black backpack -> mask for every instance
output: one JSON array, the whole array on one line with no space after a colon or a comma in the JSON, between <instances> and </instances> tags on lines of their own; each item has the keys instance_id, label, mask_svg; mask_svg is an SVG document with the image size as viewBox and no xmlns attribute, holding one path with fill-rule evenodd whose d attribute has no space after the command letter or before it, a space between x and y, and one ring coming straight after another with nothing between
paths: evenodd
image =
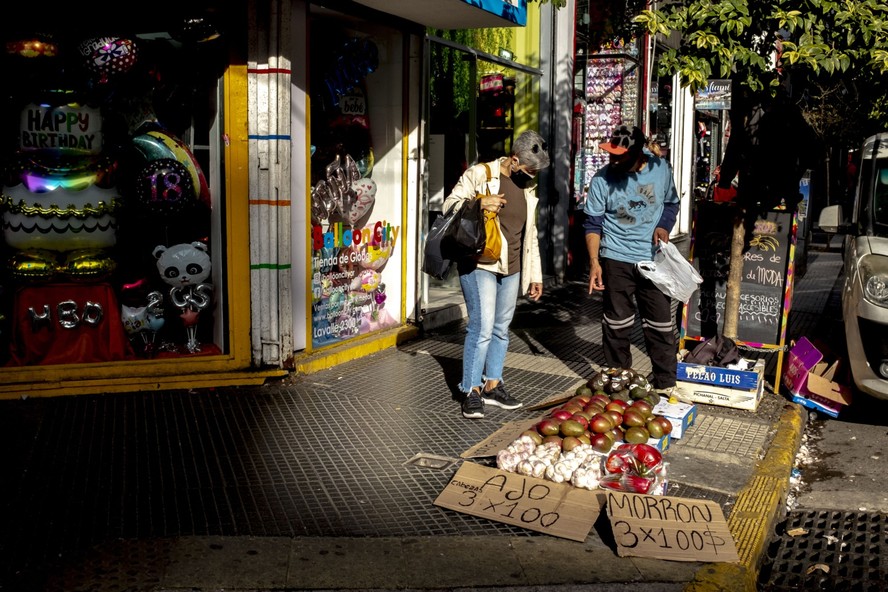
<instances>
[{"instance_id":1,"label":"black backpack","mask_svg":"<svg viewBox=\"0 0 888 592\"><path fill-rule=\"evenodd\" d=\"M686 363L707 365L721 367L725 367L730 364L735 363L741 359L740 351L733 339L720 335L716 335L699 343L683 360Z\"/></svg>"}]
</instances>

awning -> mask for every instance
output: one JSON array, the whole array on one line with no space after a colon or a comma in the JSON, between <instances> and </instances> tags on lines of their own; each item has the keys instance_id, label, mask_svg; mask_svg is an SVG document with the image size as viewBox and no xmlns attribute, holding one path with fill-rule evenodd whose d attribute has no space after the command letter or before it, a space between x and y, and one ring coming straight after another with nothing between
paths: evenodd
<instances>
[{"instance_id":1,"label":"awning","mask_svg":"<svg viewBox=\"0 0 888 592\"><path fill-rule=\"evenodd\" d=\"M419 24L423 26L438 29L457 29L525 26L527 22L527 0L356 0L357 3Z\"/></svg>"}]
</instances>

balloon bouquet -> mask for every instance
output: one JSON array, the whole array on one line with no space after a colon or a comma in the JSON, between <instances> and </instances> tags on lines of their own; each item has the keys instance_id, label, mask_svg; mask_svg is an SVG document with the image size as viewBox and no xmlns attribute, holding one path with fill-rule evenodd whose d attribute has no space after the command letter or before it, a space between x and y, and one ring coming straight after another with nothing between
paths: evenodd
<instances>
[{"instance_id":1,"label":"balloon bouquet","mask_svg":"<svg viewBox=\"0 0 888 592\"><path fill-rule=\"evenodd\" d=\"M205 243L210 229L211 198L208 183L194 154L173 128L183 130L190 126L198 85L214 86L225 59L219 40L222 36L209 17L192 14L177 24L171 19L170 40L123 35L101 35L84 38L23 35L6 39L5 69L17 82L14 100L22 103L17 150L6 160L0 211L3 221L7 276L19 284L59 282L96 283L114 281L117 287L119 322L137 353L150 357L162 350L178 350L174 345L154 342L165 325L163 281L153 273L155 245ZM191 321L209 307L212 292L205 275L192 290L179 286L168 298L183 314L186 352L199 351Z\"/></svg>"},{"instance_id":2,"label":"balloon bouquet","mask_svg":"<svg viewBox=\"0 0 888 592\"><path fill-rule=\"evenodd\" d=\"M20 38L6 45L10 79L16 79L14 105L20 109L15 148L5 159L0 213L2 220L6 276L18 287L13 305L13 328L11 339L17 364L40 363L48 359L65 362L93 361L96 354L115 360L133 357L123 333L116 297L107 282L116 269L115 255L123 197L120 187L119 161L99 102L83 89L56 83L51 73L58 71L60 46L52 40ZM133 44L120 38L114 54L121 57L108 61L116 71L126 72L135 61ZM69 344L90 337L80 332L80 325L89 322L104 338L104 349L84 346L79 350ZM53 334L44 324L32 321L45 318L49 327L57 326L65 330ZM35 73L48 78L37 80L26 74L30 65ZM80 313L87 307L98 312L88 318ZM47 316L38 309L50 310Z\"/></svg>"},{"instance_id":3,"label":"balloon bouquet","mask_svg":"<svg viewBox=\"0 0 888 592\"><path fill-rule=\"evenodd\" d=\"M204 282L210 276L211 262L206 245L200 242L193 242L189 244L179 244L168 247L158 244L153 253L157 261L157 268L161 278L171 287L169 292L171 302L180 309L180 315L187 334L186 348L189 353L196 353L202 350L197 337L197 326L200 312L208 307L212 298L213 285Z\"/></svg>"},{"instance_id":4,"label":"balloon bouquet","mask_svg":"<svg viewBox=\"0 0 888 592\"><path fill-rule=\"evenodd\" d=\"M311 209L312 232L316 239L322 236L341 237L332 244L316 242L313 264L313 332L317 346L331 340L347 338L396 323L384 308L386 296L380 273L393 252L390 245L368 245L365 237L355 237L369 221L376 202L377 183L371 178L374 162L364 78L379 68L378 49L371 40L354 38L343 40L333 33L317 35L313 55L326 56L328 63L319 65L313 87L322 112L312 120L312 172Z\"/></svg>"},{"instance_id":5,"label":"balloon bouquet","mask_svg":"<svg viewBox=\"0 0 888 592\"><path fill-rule=\"evenodd\" d=\"M127 130L124 144L126 188L129 199L121 214L127 232L122 241L120 252L126 263L121 271L123 296L129 307L124 309L124 316L132 315L135 321L132 336L141 340L141 354L150 357L162 351L176 353L196 353L202 350L198 336L199 313L211 307L214 287L205 281L211 272L207 243L212 202L208 182L193 152L170 125L183 128L191 124L191 105L196 84L201 83L191 60L212 46L221 35L210 19L192 15L169 32L182 47L174 51L168 43L141 41L139 78L118 86L109 94L108 103ZM185 339L181 349L166 315L173 306L178 312ZM157 344L154 339L163 328L166 338ZM158 287L158 280L170 287L165 289ZM148 270L156 266L159 277Z\"/></svg>"}]
</instances>

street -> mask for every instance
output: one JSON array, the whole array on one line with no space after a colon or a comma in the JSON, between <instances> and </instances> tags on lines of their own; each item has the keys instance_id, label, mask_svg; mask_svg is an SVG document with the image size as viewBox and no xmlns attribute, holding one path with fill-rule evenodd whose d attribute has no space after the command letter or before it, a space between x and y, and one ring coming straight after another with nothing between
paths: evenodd
<instances>
[{"instance_id":1,"label":"street","mask_svg":"<svg viewBox=\"0 0 888 592\"><path fill-rule=\"evenodd\" d=\"M796 457L792 486L787 502L787 515L774 534L759 578L761 590L886 590L885 560L888 556L888 548L884 545L888 504L885 482L886 461L883 447L888 421L888 403L853 390L853 402L835 418L809 409L801 447ZM831 348L830 355L846 360L841 303L842 272L833 288L824 311L824 322L818 325L823 333L812 337ZM839 381L852 386L851 377L840 369Z\"/></svg>"}]
</instances>

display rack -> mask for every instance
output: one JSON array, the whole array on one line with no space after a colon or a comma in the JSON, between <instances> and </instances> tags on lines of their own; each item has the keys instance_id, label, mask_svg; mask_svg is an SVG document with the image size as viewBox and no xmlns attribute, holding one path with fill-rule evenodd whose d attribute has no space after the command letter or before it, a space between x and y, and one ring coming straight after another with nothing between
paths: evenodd
<instances>
[{"instance_id":1,"label":"display rack","mask_svg":"<svg viewBox=\"0 0 888 592\"><path fill-rule=\"evenodd\" d=\"M585 71L585 100L582 147L576 154L575 161L574 189L580 209L585 198L585 194L592 177L608 160L608 154L598 149L599 144L607 140L614 128L622 124L637 125L639 118L639 64L635 43L606 49L589 56Z\"/></svg>"}]
</instances>

